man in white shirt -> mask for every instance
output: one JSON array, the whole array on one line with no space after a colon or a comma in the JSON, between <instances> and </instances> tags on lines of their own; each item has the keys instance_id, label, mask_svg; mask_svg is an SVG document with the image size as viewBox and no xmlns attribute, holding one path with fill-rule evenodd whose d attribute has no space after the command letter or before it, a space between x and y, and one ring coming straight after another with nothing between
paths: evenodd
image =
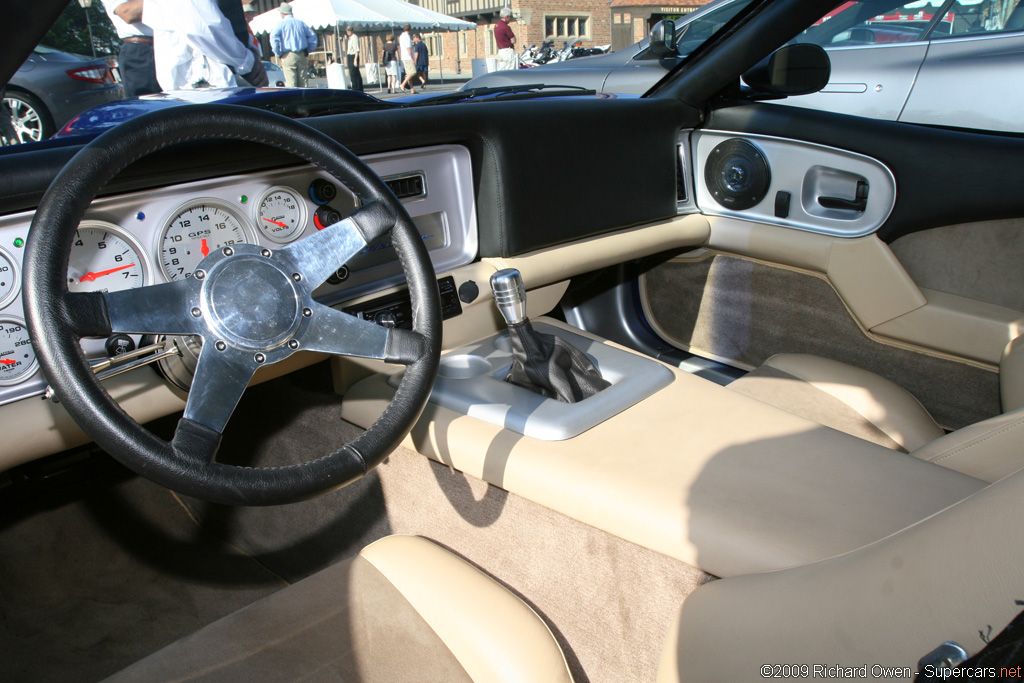
<instances>
[{"instance_id":1,"label":"man in white shirt","mask_svg":"<svg viewBox=\"0 0 1024 683\"><path fill-rule=\"evenodd\" d=\"M144 0L143 21L153 29L156 76L164 91L205 87L234 87L240 84L238 76L257 82L267 79L261 64L254 53L237 36L230 22L219 8L216 0Z\"/></svg>"},{"instance_id":2,"label":"man in white shirt","mask_svg":"<svg viewBox=\"0 0 1024 683\"><path fill-rule=\"evenodd\" d=\"M412 26L408 23L403 24L403 32L399 37L399 56L406 74L400 85L401 89L415 95L415 90L410 79L417 78L417 72L414 59L412 53L412 40L410 32Z\"/></svg>"},{"instance_id":3,"label":"man in white shirt","mask_svg":"<svg viewBox=\"0 0 1024 683\"><path fill-rule=\"evenodd\" d=\"M359 38L354 32L353 27L349 26L346 30L346 56L350 82L350 89L359 91L363 91L363 84L360 71L360 55Z\"/></svg>"},{"instance_id":4,"label":"man in white shirt","mask_svg":"<svg viewBox=\"0 0 1024 683\"><path fill-rule=\"evenodd\" d=\"M142 22L143 0L103 0L103 6L122 43L118 60L118 65L126 97L134 97L145 94L158 93L161 89L156 77L152 29Z\"/></svg>"}]
</instances>

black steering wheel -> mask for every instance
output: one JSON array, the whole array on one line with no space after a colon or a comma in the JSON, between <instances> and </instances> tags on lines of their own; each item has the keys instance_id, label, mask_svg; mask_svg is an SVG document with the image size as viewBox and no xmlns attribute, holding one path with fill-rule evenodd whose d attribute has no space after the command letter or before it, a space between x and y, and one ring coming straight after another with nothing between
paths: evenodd
<instances>
[{"instance_id":1,"label":"black steering wheel","mask_svg":"<svg viewBox=\"0 0 1024 683\"><path fill-rule=\"evenodd\" d=\"M249 108L220 105L193 105L146 114L108 131L83 148L52 182L35 215L26 245L23 288L28 325L38 360L61 402L83 430L116 459L140 475L185 494L226 504L269 505L304 499L344 486L379 464L406 435L424 407L438 368L441 333L440 303L435 277L425 246L405 209L376 174L342 145L314 129L281 116ZM362 207L351 216L297 242L272 249L241 243L209 253L186 280L112 293L69 293L66 278L74 232L93 199L110 179L141 157L180 142L237 139L265 144L289 152L329 173L358 196ZM380 359L408 366L390 405L364 434L335 452L299 465L263 468L230 466L215 460L224 427L256 369L304 350ZM148 333L201 336L204 341L184 413L169 443L137 424L104 390L81 353L80 338L115 333ZM369 243L388 232L406 276L412 303L413 330L385 328L315 302L312 291Z\"/></svg>"}]
</instances>

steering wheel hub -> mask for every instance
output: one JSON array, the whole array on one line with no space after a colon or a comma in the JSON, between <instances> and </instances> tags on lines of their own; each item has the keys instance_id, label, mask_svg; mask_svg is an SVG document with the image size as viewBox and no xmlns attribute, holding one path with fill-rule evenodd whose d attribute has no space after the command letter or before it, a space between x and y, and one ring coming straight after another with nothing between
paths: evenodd
<instances>
[{"instance_id":1,"label":"steering wheel hub","mask_svg":"<svg viewBox=\"0 0 1024 683\"><path fill-rule=\"evenodd\" d=\"M211 268L203 285L204 306L209 316L208 323L217 337L235 346L264 350L273 349L288 341L301 324L300 294L293 277L272 260L253 254L240 254L223 259Z\"/></svg>"}]
</instances>

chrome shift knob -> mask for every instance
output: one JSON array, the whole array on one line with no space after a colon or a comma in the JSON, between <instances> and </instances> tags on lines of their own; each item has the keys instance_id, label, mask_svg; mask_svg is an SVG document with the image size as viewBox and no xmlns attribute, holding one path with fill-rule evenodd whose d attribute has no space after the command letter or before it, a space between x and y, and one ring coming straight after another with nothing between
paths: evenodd
<instances>
[{"instance_id":1,"label":"chrome shift knob","mask_svg":"<svg viewBox=\"0 0 1024 683\"><path fill-rule=\"evenodd\" d=\"M520 272L516 269L503 269L493 274L490 279L490 283L495 302L498 308L508 325L512 325L520 323L526 319L526 292Z\"/></svg>"}]
</instances>

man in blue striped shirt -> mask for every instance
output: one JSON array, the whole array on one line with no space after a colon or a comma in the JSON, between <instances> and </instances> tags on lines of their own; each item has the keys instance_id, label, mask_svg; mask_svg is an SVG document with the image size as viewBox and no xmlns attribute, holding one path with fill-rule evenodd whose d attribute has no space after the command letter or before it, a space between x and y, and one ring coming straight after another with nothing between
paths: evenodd
<instances>
[{"instance_id":1,"label":"man in blue striped shirt","mask_svg":"<svg viewBox=\"0 0 1024 683\"><path fill-rule=\"evenodd\" d=\"M282 20L272 32L270 38L272 50L279 58L279 62L284 72L286 87L306 87L307 54L317 48L317 37L307 24L294 17L291 5L284 1L279 8Z\"/></svg>"}]
</instances>

